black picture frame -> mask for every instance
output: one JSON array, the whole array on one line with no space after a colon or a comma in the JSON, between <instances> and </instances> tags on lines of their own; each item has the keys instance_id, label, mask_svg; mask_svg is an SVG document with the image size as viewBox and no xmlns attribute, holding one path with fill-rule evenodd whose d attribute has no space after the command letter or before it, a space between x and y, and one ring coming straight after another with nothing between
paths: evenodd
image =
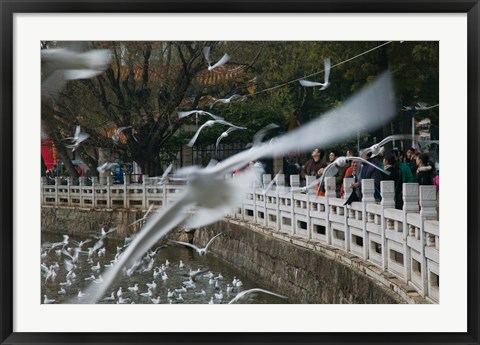
<instances>
[{"instance_id":1,"label":"black picture frame","mask_svg":"<svg viewBox=\"0 0 480 345\"><path fill-rule=\"evenodd\" d=\"M72 2L51 0L26 1L10 0L0 0L1 16L1 86L0 101L1 105L0 200L0 261L0 340L2 344L108 344L169 344L224 343L250 344L285 343L291 344L310 343L360 344L365 343L428 344L479 344L479 245L479 226L478 197L480 193L478 179L480 153L478 137L480 133L479 120L479 58L480 6L479 1L451 0L374 1L332 0L271 1L267 0L247 1L204 0L130 1L90 0ZM13 332L13 228L13 181L15 177L13 166L13 15L18 13L187 13L246 13L250 12L265 13L468 13L468 134L468 208L468 309L467 332L463 333L237 333L227 335L223 333L25 333Z\"/></svg>"}]
</instances>

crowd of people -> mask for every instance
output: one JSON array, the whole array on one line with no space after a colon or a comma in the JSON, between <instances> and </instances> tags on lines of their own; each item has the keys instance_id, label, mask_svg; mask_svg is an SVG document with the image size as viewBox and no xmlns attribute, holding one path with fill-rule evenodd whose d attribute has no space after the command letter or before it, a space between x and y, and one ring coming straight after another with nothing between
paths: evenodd
<instances>
[{"instance_id":1,"label":"crowd of people","mask_svg":"<svg viewBox=\"0 0 480 345\"><path fill-rule=\"evenodd\" d=\"M385 153L381 150L376 154L363 149L359 152L352 148L345 152L345 157L360 157L372 164L368 164L359 160L347 160L347 165L341 166L337 166L337 170L335 174L336 191L337 197L343 197L345 193L343 183L343 178L353 178L353 181L349 187L352 189L356 200L362 200L361 183L362 179L373 179L375 188L374 197L376 201L381 201L380 184L381 181L394 181L395 191L395 207L402 210L403 202L402 191L403 183L411 183L415 182L421 185L436 185L438 190L439 184L439 174L429 156L427 152L419 152L413 148L409 148L404 156L402 151L398 149L394 149ZM300 169L301 183L304 187L306 183L306 176L312 176L320 178L329 164L335 164L333 163L340 155L334 150L330 150L327 160L324 159L325 151L316 147L311 154L311 158ZM317 192L320 196L324 194L324 187L317 184ZM374 165L389 173L384 173L380 170L375 168ZM364 151L368 153L362 153Z\"/></svg>"}]
</instances>

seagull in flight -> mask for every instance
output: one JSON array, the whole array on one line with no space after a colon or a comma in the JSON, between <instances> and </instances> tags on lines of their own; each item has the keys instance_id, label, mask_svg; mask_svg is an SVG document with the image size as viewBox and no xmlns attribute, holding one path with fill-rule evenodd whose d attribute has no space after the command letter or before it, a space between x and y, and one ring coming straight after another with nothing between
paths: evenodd
<instances>
[{"instance_id":1,"label":"seagull in flight","mask_svg":"<svg viewBox=\"0 0 480 345\"><path fill-rule=\"evenodd\" d=\"M199 135L202 130L206 127L211 127L217 123L225 125L236 128L237 129L246 129L246 127L242 127L234 125L226 121L222 120L209 120L206 122L201 126L200 127L187 145L191 147L193 146Z\"/></svg>"},{"instance_id":2,"label":"seagull in flight","mask_svg":"<svg viewBox=\"0 0 480 345\"><path fill-rule=\"evenodd\" d=\"M291 192L300 191L305 191L312 188L318 184L319 188L323 185L326 177L330 177L335 176L338 172L338 167L344 167L347 161L353 161L353 160L370 165L385 174L390 175L390 172L383 169L379 167L367 160L363 158L359 157L347 157L341 156L336 159L324 169L323 174L308 185L304 187L298 188L291 188Z\"/></svg>"},{"instance_id":3,"label":"seagull in flight","mask_svg":"<svg viewBox=\"0 0 480 345\"><path fill-rule=\"evenodd\" d=\"M287 297L270 291L258 288L254 288L252 289L243 291L237 294L229 303L229 304L233 304L238 303L243 299L249 294L255 293L259 293L259 292L276 296L280 298L287 299Z\"/></svg>"},{"instance_id":4,"label":"seagull in flight","mask_svg":"<svg viewBox=\"0 0 480 345\"><path fill-rule=\"evenodd\" d=\"M128 126L124 127L121 127L117 128L112 136L113 137L111 137L115 144L118 144L120 139L120 136L123 131L127 129L132 128L132 126Z\"/></svg>"},{"instance_id":5,"label":"seagull in flight","mask_svg":"<svg viewBox=\"0 0 480 345\"><path fill-rule=\"evenodd\" d=\"M368 153L372 153L372 157L373 157L379 154L384 145L391 141L400 140L411 140L413 135L409 134L395 134L397 135L392 135L385 138L381 141L365 149L360 152L360 156L365 157ZM415 140L419 138L418 134L415 138Z\"/></svg>"},{"instance_id":6,"label":"seagull in flight","mask_svg":"<svg viewBox=\"0 0 480 345\"><path fill-rule=\"evenodd\" d=\"M216 104L220 102L220 103L227 104L231 103L233 101L242 101L246 100L247 97L244 95L233 94L233 95L227 98L224 98L215 100L215 102L210 105L210 109L212 109L215 105Z\"/></svg>"},{"instance_id":7,"label":"seagull in flight","mask_svg":"<svg viewBox=\"0 0 480 345\"><path fill-rule=\"evenodd\" d=\"M206 115L211 117L215 120L224 120L224 118L213 114L209 112L201 110L192 110L190 111L183 111L177 112L179 118L183 118L191 115L195 113L198 118L198 115Z\"/></svg>"},{"instance_id":8,"label":"seagull in flight","mask_svg":"<svg viewBox=\"0 0 480 345\"><path fill-rule=\"evenodd\" d=\"M81 142L85 141L90 135L88 133L82 132L81 133L80 125L76 125L76 130L73 137L69 137L64 139L67 140L71 140L71 144L67 145L64 146L72 149L72 153L79 146Z\"/></svg>"},{"instance_id":9,"label":"seagull in flight","mask_svg":"<svg viewBox=\"0 0 480 345\"><path fill-rule=\"evenodd\" d=\"M97 167L97 171L100 173L104 173L105 171L109 170L114 167L117 163L113 162L106 162L100 166Z\"/></svg>"},{"instance_id":10,"label":"seagull in flight","mask_svg":"<svg viewBox=\"0 0 480 345\"><path fill-rule=\"evenodd\" d=\"M228 62L230 58L228 54L225 53L223 57L216 63L213 66L212 64L209 56L210 52L210 47L206 46L208 47L204 47L203 52L206 60L208 64L208 70L211 71L218 67L222 66L223 65Z\"/></svg>"},{"instance_id":11,"label":"seagull in flight","mask_svg":"<svg viewBox=\"0 0 480 345\"><path fill-rule=\"evenodd\" d=\"M88 289L89 298L83 299L80 303L94 303L103 297L115 279L121 275L124 269L140 258L156 243L182 222L187 221L190 226L205 226L221 219L231 211L232 207L243 201L243 195L253 186L255 175L251 168L238 174L232 179L225 179L226 174L246 165L250 161L266 157L273 157L283 155L294 150L305 151L314 147L331 145L356 135L358 130L367 131L375 129L391 120L396 114L396 109L392 83L390 73L386 72L381 75L377 79L335 108L294 130L279 137L273 145L269 143L260 144L223 160L220 164L204 168L193 166L180 169L177 173L181 176L188 176L189 182L177 199L159 212L154 214L138 233L120 257L115 265L103 272L104 284L92 284ZM197 206L196 214L192 217L188 211L193 206ZM356 121L352 121L353 113Z\"/></svg>"},{"instance_id":12,"label":"seagull in flight","mask_svg":"<svg viewBox=\"0 0 480 345\"><path fill-rule=\"evenodd\" d=\"M215 151L217 152L219 144L222 139L226 137L232 132L236 130L237 130L241 129L237 127L230 127L218 137L216 143L216 149Z\"/></svg>"},{"instance_id":13,"label":"seagull in flight","mask_svg":"<svg viewBox=\"0 0 480 345\"><path fill-rule=\"evenodd\" d=\"M320 90L324 90L330 85L329 81L329 77L331 65L331 60L329 59L325 59L324 62L324 72L325 78L324 83L307 81L308 80L299 80L300 84L305 87L312 87L321 86Z\"/></svg>"},{"instance_id":14,"label":"seagull in flight","mask_svg":"<svg viewBox=\"0 0 480 345\"><path fill-rule=\"evenodd\" d=\"M139 222L143 222L146 221L148 216L152 209L154 205L152 202L149 207L143 217L135 221L128 225L129 226L133 225Z\"/></svg>"},{"instance_id":15,"label":"seagull in flight","mask_svg":"<svg viewBox=\"0 0 480 345\"><path fill-rule=\"evenodd\" d=\"M174 240L170 240L173 242L187 246L192 248L196 250L197 253L201 256L203 256L207 254L208 248L210 246L214 239L221 235L223 233L219 233L210 239L206 246L204 248L200 248L194 245L187 242L183 242Z\"/></svg>"}]
</instances>

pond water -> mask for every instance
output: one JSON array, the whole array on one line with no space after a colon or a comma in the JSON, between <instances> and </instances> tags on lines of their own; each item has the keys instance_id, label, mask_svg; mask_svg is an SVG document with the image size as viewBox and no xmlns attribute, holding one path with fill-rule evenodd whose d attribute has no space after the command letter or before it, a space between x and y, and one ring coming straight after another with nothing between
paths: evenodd
<instances>
[{"instance_id":1,"label":"pond water","mask_svg":"<svg viewBox=\"0 0 480 345\"><path fill-rule=\"evenodd\" d=\"M101 300L96 303L118 303L117 291L122 287L124 303L152 304L154 299L161 304L172 303L197 304L205 304L211 302L212 297L215 304L224 304L229 302L240 292L254 288L266 289L254 281L246 279L242 273L209 254L200 257L193 249L178 244L167 244L164 248L159 249L149 267L147 259L142 268L129 275L125 274L110 287L104 298L109 297L114 293L115 299L111 300ZM41 261L47 268L54 267L56 275L53 279L41 274L41 303L45 303L44 296L60 304L80 302L82 297L78 297L79 293L84 291L92 284L100 284L102 272L108 269L105 265L110 264L117 252L117 247L123 246L124 242L106 237L104 241L104 254L99 254L99 250L92 254L89 261L88 253L80 254L74 273L75 277L66 286L68 269L66 262L70 257L60 252L62 245L53 250L42 250L42 257ZM253 293L245 296L239 303L260 304L271 304L288 303L288 300L264 293ZM82 250L86 251L96 243L97 239L92 238L70 236L68 244L64 247L67 252L73 253L70 248L74 248L73 240L79 242L89 239L92 241L83 245ZM203 271L194 277L193 285L169 298L168 290L182 289L190 277L190 271ZM62 235L42 232L42 244L60 242L64 239ZM168 278L162 279L162 273L154 277L154 269L166 264L167 259L169 263L164 272ZM233 287L232 291L228 291L227 284L231 285L235 278L240 280L244 284L239 287ZM141 293L149 293L147 284L153 284L157 286L151 289L152 296L142 296ZM134 288L138 283L138 291L130 291L129 287ZM100 266L100 270L91 270L95 266ZM180 267L180 262L184 262L184 268ZM97 282L85 278L96 278ZM283 294L279 291L272 291L278 294ZM220 275L221 279L214 279Z\"/></svg>"}]
</instances>

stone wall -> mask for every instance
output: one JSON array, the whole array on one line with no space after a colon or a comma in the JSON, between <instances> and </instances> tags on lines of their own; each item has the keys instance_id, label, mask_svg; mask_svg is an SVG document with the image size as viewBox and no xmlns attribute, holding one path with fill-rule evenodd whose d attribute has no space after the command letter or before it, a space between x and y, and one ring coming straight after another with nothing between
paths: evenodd
<instances>
[{"instance_id":1,"label":"stone wall","mask_svg":"<svg viewBox=\"0 0 480 345\"><path fill-rule=\"evenodd\" d=\"M310 250L276 238L266 232L258 231L252 231L243 224L227 220L196 230L193 240L194 245L205 246L209 239L219 232L223 232L210 247L211 253L227 263L243 271L248 278L255 281L280 293L288 295L290 303L365 304L388 304L405 303L400 296L353 267L347 265L320 252Z\"/></svg>"},{"instance_id":2,"label":"stone wall","mask_svg":"<svg viewBox=\"0 0 480 345\"><path fill-rule=\"evenodd\" d=\"M91 236L92 233L99 233L103 226L106 230L117 227L117 231L108 236L122 240L127 236L137 231L139 227L138 223L132 226L128 227L129 224L142 217L144 213L139 210L115 209L114 210L89 208L68 207L42 206L41 213L41 230L45 231L63 234Z\"/></svg>"}]
</instances>

